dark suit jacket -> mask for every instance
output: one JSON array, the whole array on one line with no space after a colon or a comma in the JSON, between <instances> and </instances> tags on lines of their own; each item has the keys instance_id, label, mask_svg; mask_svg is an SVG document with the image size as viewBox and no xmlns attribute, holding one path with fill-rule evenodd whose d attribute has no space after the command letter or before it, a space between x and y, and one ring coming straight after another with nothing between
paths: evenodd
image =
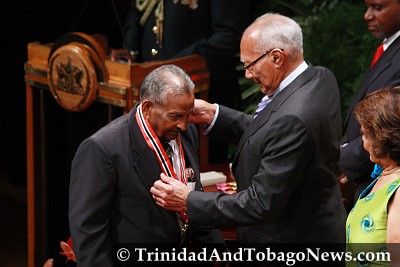
<instances>
[{"instance_id":1,"label":"dark suit jacket","mask_svg":"<svg viewBox=\"0 0 400 267\"><path fill-rule=\"evenodd\" d=\"M373 67L368 70L357 91L353 97L350 105L349 106L345 126L345 134L342 142L349 144L341 149L340 166L345 175L351 180L355 180L359 182L367 182L371 181L371 174L374 164L370 161L368 152L363 147L362 139L360 131L360 126L355 117L353 112L356 105L368 94L379 89L389 86L400 85L400 37L398 37L388 48Z\"/></svg>"},{"instance_id":2,"label":"dark suit jacket","mask_svg":"<svg viewBox=\"0 0 400 267\"><path fill-rule=\"evenodd\" d=\"M238 83L238 75L235 67L240 63L237 56L242 33L250 22L250 0L198 0L198 9L192 10L187 6L179 3L174 4L172 0L164 0L164 15L163 38L162 47L156 43L156 36L152 29L156 24L154 10L150 15L143 27L138 23L142 15L136 8L136 0L132 0L130 10L125 24L124 39L124 47L133 50L139 51L138 62L145 61L163 60L195 54L204 55L210 74L210 85L209 100L231 107L240 100L240 89ZM152 49L158 50L154 57L151 52Z\"/></svg>"},{"instance_id":3,"label":"dark suit jacket","mask_svg":"<svg viewBox=\"0 0 400 267\"><path fill-rule=\"evenodd\" d=\"M187 202L189 218L196 224L201 225L205 224L220 225L245 226L238 229L238 237L243 242L344 242L346 213L341 200L341 193L337 183L338 179L338 170L339 148L341 136L341 122L339 92L335 78L331 72L325 68L310 66L280 93L276 95L270 104L253 121L250 116L222 106L215 125L210 134L232 137L231 142L239 141L233 164L233 173L238 185L238 193L234 195L189 193Z\"/></svg>"},{"instance_id":4,"label":"dark suit jacket","mask_svg":"<svg viewBox=\"0 0 400 267\"><path fill-rule=\"evenodd\" d=\"M162 47L156 43L156 35L152 29L156 24L154 9L144 25L140 26L139 21L142 15L136 8L136 0L132 0L130 9L125 23L124 46L131 50L136 50L140 52L139 56L143 61L162 60L194 54L207 52L216 55L220 55L232 57L239 51L239 45L242 32L249 22L249 0L221 0L217 1L209 0L199 0L197 9L190 9L187 5L183 5L179 3L174 4L172 0L164 0L164 15L165 19L163 27L163 38ZM156 49L159 53L153 57L150 49ZM225 14L229 9L229 17Z\"/></svg>"},{"instance_id":5,"label":"dark suit jacket","mask_svg":"<svg viewBox=\"0 0 400 267\"><path fill-rule=\"evenodd\" d=\"M175 212L165 210L157 205L151 195L150 189L154 182L160 178L161 169L154 153L147 145L137 124L135 117L136 107L130 113L113 121L93 135L82 142L73 160L72 165L70 188L70 202L69 213L71 234L76 255L79 266L112 266L112 258L111 251L113 246L120 243L178 243L180 239L180 230ZM199 176L198 161L196 151L198 140L197 132L194 125L188 125L187 131L181 134L187 165L193 167L198 182ZM200 183L196 183L196 189L200 191Z\"/></svg>"}]
</instances>

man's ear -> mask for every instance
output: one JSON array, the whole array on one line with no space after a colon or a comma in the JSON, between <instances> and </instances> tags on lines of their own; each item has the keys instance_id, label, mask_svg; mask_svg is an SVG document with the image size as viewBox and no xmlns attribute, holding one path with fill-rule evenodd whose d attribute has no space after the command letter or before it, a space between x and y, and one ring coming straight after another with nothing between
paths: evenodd
<instances>
[{"instance_id":1,"label":"man's ear","mask_svg":"<svg viewBox=\"0 0 400 267\"><path fill-rule=\"evenodd\" d=\"M145 100L141 103L142 107L142 112L145 119L148 119L151 109L152 108L154 104L149 100Z\"/></svg>"},{"instance_id":2,"label":"man's ear","mask_svg":"<svg viewBox=\"0 0 400 267\"><path fill-rule=\"evenodd\" d=\"M273 63L274 63L276 67L280 68L283 64L285 59L285 54L280 50L275 50L271 52L273 53L272 54L271 59Z\"/></svg>"}]
</instances>

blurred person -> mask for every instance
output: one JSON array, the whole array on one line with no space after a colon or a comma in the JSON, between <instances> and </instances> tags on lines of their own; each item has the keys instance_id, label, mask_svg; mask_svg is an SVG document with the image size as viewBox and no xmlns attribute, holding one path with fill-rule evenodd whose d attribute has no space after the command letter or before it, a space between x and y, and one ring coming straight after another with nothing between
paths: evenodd
<instances>
[{"instance_id":1,"label":"blurred person","mask_svg":"<svg viewBox=\"0 0 400 267\"><path fill-rule=\"evenodd\" d=\"M159 1L149 0L132 0L130 9L128 13L124 28L124 37L123 46L130 54L130 61L141 62L177 58L194 54L199 54L204 56L210 72L210 101L221 101L231 107L240 100L240 94L236 69L239 62L237 57L241 35L246 26L248 26L250 18L250 0L221 0L217 1L205 0L190 0L186 1L168 0Z\"/></svg>"},{"instance_id":2,"label":"blurred person","mask_svg":"<svg viewBox=\"0 0 400 267\"><path fill-rule=\"evenodd\" d=\"M364 149L369 153L371 162L379 165L383 169L379 176L362 192L354 207L349 214L346 225L346 230L348 249L354 255L369 252L390 252L391 262L370 261L366 259L357 262L353 261L347 263L348 266L383 266L400 266L400 229L399 225L400 219L400 193L398 189L400 184L400 86L392 88L387 88L373 92L364 98L356 107L354 113L361 126L361 132Z\"/></svg>"},{"instance_id":3,"label":"blurred person","mask_svg":"<svg viewBox=\"0 0 400 267\"><path fill-rule=\"evenodd\" d=\"M344 126L345 132L342 142L340 158L340 166L343 173L343 178L341 182L345 184L350 180L355 186L354 202L358 199L359 194L370 184L371 180L370 175L374 168L374 164L370 160L368 153L363 148L362 136L360 132L360 126L353 113L355 107L366 95L383 87L400 85L400 4L400 0L365 0L367 9L364 15L364 19L367 23L368 28L373 36L383 40L376 53L369 69L366 73L351 101L347 113Z\"/></svg>"},{"instance_id":4,"label":"blurred person","mask_svg":"<svg viewBox=\"0 0 400 267\"><path fill-rule=\"evenodd\" d=\"M157 206L149 192L151 185L159 178L160 172L165 172L195 190L201 190L197 153L198 137L196 127L192 124L187 124L188 117L194 106L194 84L187 74L181 69L173 65L164 65L154 70L145 78L141 87L140 102L129 113L116 119L81 143L72 162L69 210L70 229L77 262L81 266L113 266L113 248L122 243L135 244L154 243L184 244L191 237L207 240L208 232L194 230L190 227L183 229L188 226L184 214L168 211ZM223 243L222 235L214 229L209 240Z\"/></svg>"},{"instance_id":5,"label":"blurred person","mask_svg":"<svg viewBox=\"0 0 400 267\"><path fill-rule=\"evenodd\" d=\"M241 60L244 64L246 78L254 80L260 87L261 92L266 95L260 105L265 107L257 110L255 117L223 106L196 99L194 108L189 121L210 125L206 130L209 137L222 137L238 144L232 167L232 171L238 186L238 193L230 195L219 193L203 193L193 192L161 173L161 180L156 181L151 191L158 205L170 210L187 212L189 220L193 225L237 226L238 238L242 243L344 243L346 214L341 198L341 194L338 182L339 169L338 164L341 133L341 121L339 91L334 75L326 68L307 64L303 59L302 29L293 19L277 14L267 13L259 18L245 30L241 42Z\"/></svg>"},{"instance_id":6,"label":"blurred person","mask_svg":"<svg viewBox=\"0 0 400 267\"><path fill-rule=\"evenodd\" d=\"M236 67L240 63L238 58L240 38L243 31L250 21L250 0L190 0L186 1L170 0L132 0L130 9L128 13L124 28L124 34L123 51L115 50L112 54L112 58L116 59L118 54L129 54L129 62L142 62L177 58L195 54L202 55L205 59L210 75L209 89L208 93L210 102L217 102L233 108L241 102L241 94ZM216 142L210 141L209 150L209 161L213 163L218 162L227 162L228 142Z\"/></svg>"}]
</instances>

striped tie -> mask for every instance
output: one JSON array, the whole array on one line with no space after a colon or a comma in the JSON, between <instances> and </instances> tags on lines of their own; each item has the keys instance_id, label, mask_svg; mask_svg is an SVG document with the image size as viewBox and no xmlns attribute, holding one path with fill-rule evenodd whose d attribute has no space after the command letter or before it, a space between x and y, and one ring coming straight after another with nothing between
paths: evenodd
<instances>
[{"instance_id":1,"label":"striped tie","mask_svg":"<svg viewBox=\"0 0 400 267\"><path fill-rule=\"evenodd\" d=\"M261 100L259 103L254 115L253 119L255 119L259 114L272 100L272 96L270 97L267 95L265 95Z\"/></svg>"},{"instance_id":2,"label":"striped tie","mask_svg":"<svg viewBox=\"0 0 400 267\"><path fill-rule=\"evenodd\" d=\"M165 142L161 144L163 145L163 146L168 158L169 158L169 159L172 165L173 161L172 163L173 153L173 149L171 145L169 143Z\"/></svg>"}]
</instances>

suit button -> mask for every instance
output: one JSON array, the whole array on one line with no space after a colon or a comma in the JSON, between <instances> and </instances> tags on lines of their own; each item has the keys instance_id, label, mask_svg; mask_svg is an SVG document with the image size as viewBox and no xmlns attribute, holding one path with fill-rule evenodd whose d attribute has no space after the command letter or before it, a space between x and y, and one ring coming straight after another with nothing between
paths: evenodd
<instances>
[{"instance_id":1,"label":"suit button","mask_svg":"<svg viewBox=\"0 0 400 267\"><path fill-rule=\"evenodd\" d=\"M151 48L151 54L152 56L156 56L157 55L159 51L158 50L153 48L152 50Z\"/></svg>"},{"instance_id":2,"label":"suit button","mask_svg":"<svg viewBox=\"0 0 400 267\"><path fill-rule=\"evenodd\" d=\"M152 29L153 33L156 34L157 34L158 28L157 26L153 26Z\"/></svg>"}]
</instances>

